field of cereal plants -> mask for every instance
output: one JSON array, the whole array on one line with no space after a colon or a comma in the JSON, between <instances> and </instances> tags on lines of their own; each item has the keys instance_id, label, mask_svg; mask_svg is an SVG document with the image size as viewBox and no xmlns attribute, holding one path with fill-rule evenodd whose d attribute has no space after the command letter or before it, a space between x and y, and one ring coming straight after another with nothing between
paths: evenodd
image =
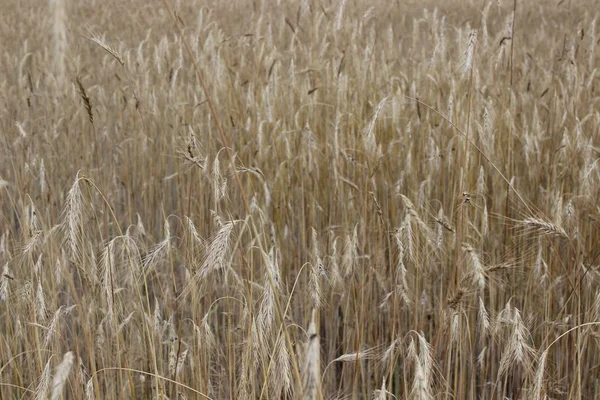
<instances>
[{"instance_id":1,"label":"field of cereal plants","mask_svg":"<svg viewBox=\"0 0 600 400\"><path fill-rule=\"evenodd\" d=\"M331 0L184 0L130 1L4 0L0 20L0 130L0 399L498 399L600 399L600 34L598 1L448 0L401 1Z\"/></svg>"}]
</instances>

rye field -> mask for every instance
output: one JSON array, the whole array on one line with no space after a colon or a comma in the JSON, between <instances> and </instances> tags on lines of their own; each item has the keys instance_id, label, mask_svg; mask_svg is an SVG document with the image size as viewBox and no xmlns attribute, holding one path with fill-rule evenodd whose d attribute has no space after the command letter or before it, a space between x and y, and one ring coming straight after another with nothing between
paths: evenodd
<instances>
[{"instance_id":1,"label":"rye field","mask_svg":"<svg viewBox=\"0 0 600 400\"><path fill-rule=\"evenodd\" d=\"M286 399L323 400L600 399L600 2L593 0L405 0L372 2L364 0L175 0L133 1L4 0L0 20L0 399Z\"/></svg>"}]
</instances>

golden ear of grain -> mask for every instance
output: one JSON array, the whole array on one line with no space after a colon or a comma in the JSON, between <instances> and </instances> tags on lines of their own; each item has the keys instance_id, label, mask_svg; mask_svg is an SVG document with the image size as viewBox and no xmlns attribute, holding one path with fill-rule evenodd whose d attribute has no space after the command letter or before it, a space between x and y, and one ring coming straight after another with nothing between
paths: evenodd
<instances>
[{"instance_id":1,"label":"golden ear of grain","mask_svg":"<svg viewBox=\"0 0 600 400\"><path fill-rule=\"evenodd\" d=\"M53 400L59 400L62 396L64 387L66 383L74 362L74 357L73 353L69 351L63 356L63 360L56 369L53 380L52 387L52 393L50 399Z\"/></svg>"},{"instance_id":2,"label":"golden ear of grain","mask_svg":"<svg viewBox=\"0 0 600 400\"><path fill-rule=\"evenodd\" d=\"M88 37L88 39L103 49L117 60L121 66L124 66L125 64L122 57L121 56L116 50L105 42L100 36L96 35L91 35L93 36Z\"/></svg>"},{"instance_id":3,"label":"golden ear of grain","mask_svg":"<svg viewBox=\"0 0 600 400\"><path fill-rule=\"evenodd\" d=\"M373 347L375 348L371 348L354 352L344 354L331 361L333 362L356 362L361 360L372 359L376 359L380 356L378 347Z\"/></svg>"},{"instance_id":4,"label":"golden ear of grain","mask_svg":"<svg viewBox=\"0 0 600 400\"><path fill-rule=\"evenodd\" d=\"M522 221L520 221L520 225L527 231L536 232L552 236L558 236L569 240L569 236L563 228L557 225L539 218L529 217Z\"/></svg>"},{"instance_id":5,"label":"golden ear of grain","mask_svg":"<svg viewBox=\"0 0 600 400\"><path fill-rule=\"evenodd\" d=\"M432 399L431 384L431 378L433 363L432 357L430 351L430 346L421 333L416 333L418 342L418 351L417 349L417 345L411 336L408 351L408 357L414 361L415 369L413 383L410 395L415 398L422 399Z\"/></svg>"},{"instance_id":6,"label":"golden ear of grain","mask_svg":"<svg viewBox=\"0 0 600 400\"><path fill-rule=\"evenodd\" d=\"M93 378L90 378L87 382L85 388L85 390L86 400L95 400L94 387L93 382Z\"/></svg>"},{"instance_id":7,"label":"golden ear of grain","mask_svg":"<svg viewBox=\"0 0 600 400\"><path fill-rule=\"evenodd\" d=\"M83 102L87 113L89 122L93 124L94 122L93 108L92 107L91 101L81 81L79 76L76 76L75 80L77 87L78 91Z\"/></svg>"},{"instance_id":8,"label":"golden ear of grain","mask_svg":"<svg viewBox=\"0 0 600 400\"><path fill-rule=\"evenodd\" d=\"M186 286L182 291L179 298L185 298L192 290L197 283L214 271L223 269L225 266L225 259L230 249L231 239L235 227L239 221L237 220L223 221L215 214L217 218L217 223L220 225L220 229L211 241L208 247L206 256L202 264L195 274L191 281Z\"/></svg>"},{"instance_id":9,"label":"golden ear of grain","mask_svg":"<svg viewBox=\"0 0 600 400\"><path fill-rule=\"evenodd\" d=\"M46 319L46 303L44 293L42 287L41 282L38 282L38 286L36 294L36 309L38 320L39 322L43 323Z\"/></svg>"},{"instance_id":10,"label":"golden ear of grain","mask_svg":"<svg viewBox=\"0 0 600 400\"><path fill-rule=\"evenodd\" d=\"M542 351L542 353L538 359L537 363L537 367L534 379L533 396L532 398L535 400L545 400L544 383L544 377L546 362L548 354L548 350Z\"/></svg>"},{"instance_id":11,"label":"golden ear of grain","mask_svg":"<svg viewBox=\"0 0 600 400\"><path fill-rule=\"evenodd\" d=\"M308 340L306 344L306 351L304 359L304 369L303 373L304 377L303 393L304 391L303 400L317 400L320 390L321 381L320 372L320 350L319 337L317 331L315 317L316 319L317 311L313 308L312 315L307 334L308 334Z\"/></svg>"},{"instance_id":12,"label":"golden ear of grain","mask_svg":"<svg viewBox=\"0 0 600 400\"><path fill-rule=\"evenodd\" d=\"M66 205L63 214L63 229L66 230L67 241L73 260L80 261L83 248L83 196L80 187L80 178L78 173L72 186L67 195Z\"/></svg>"},{"instance_id":13,"label":"golden ear of grain","mask_svg":"<svg viewBox=\"0 0 600 400\"><path fill-rule=\"evenodd\" d=\"M479 323L483 333L483 335L487 335L488 331L490 327L490 320L488 311L487 311L483 300L480 296L479 299L479 313L478 311L479 319Z\"/></svg>"},{"instance_id":14,"label":"golden ear of grain","mask_svg":"<svg viewBox=\"0 0 600 400\"><path fill-rule=\"evenodd\" d=\"M386 382L385 377L382 382L382 385L380 389L379 390L375 390L373 394L373 399L376 400L386 400L388 393L386 389Z\"/></svg>"},{"instance_id":15,"label":"golden ear of grain","mask_svg":"<svg viewBox=\"0 0 600 400\"><path fill-rule=\"evenodd\" d=\"M2 276L0 276L0 301L5 301L8 299L9 295L9 282L12 278L12 276L9 269L9 264L8 262L4 264L2 272Z\"/></svg>"},{"instance_id":16,"label":"golden ear of grain","mask_svg":"<svg viewBox=\"0 0 600 400\"><path fill-rule=\"evenodd\" d=\"M274 378L272 383L276 397L277 398L287 395L291 392L293 375L292 374L291 361L290 356L285 343L285 339L283 335L280 335L275 343L275 371Z\"/></svg>"},{"instance_id":17,"label":"golden ear of grain","mask_svg":"<svg viewBox=\"0 0 600 400\"><path fill-rule=\"evenodd\" d=\"M511 334L510 338L502 354L498 374L499 376L503 376L508 373L509 369L517 365L520 365L527 370L531 367L531 359L535 354L535 350L530 346L531 336L523 321L519 309L512 307L510 311L512 315L509 316L508 325L510 326Z\"/></svg>"},{"instance_id":18,"label":"golden ear of grain","mask_svg":"<svg viewBox=\"0 0 600 400\"><path fill-rule=\"evenodd\" d=\"M46 362L46 363L41 377L35 392L35 400L48 400L47 393L49 388L51 373L50 375L51 365L51 361L52 357Z\"/></svg>"},{"instance_id":19,"label":"golden ear of grain","mask_svg":"<svg viewBox=\"0 0 600 400\"><path fill-rule=\"evenodd\" d=\"M465 54L465 59L463 64L461 73L463 77L464 77L470 73L473 67L473 63L475 48L477 41L477 37L478 35L476 30L472 30L469 34L468 42L467 47Z\"/></svg>"}]
</instances>

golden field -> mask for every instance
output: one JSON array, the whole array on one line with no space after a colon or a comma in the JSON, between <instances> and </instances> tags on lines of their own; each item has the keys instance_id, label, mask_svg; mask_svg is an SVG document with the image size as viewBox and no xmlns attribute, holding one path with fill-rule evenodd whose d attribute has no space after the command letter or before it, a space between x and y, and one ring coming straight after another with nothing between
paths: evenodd
<instances>
[{"instance_id":1,"label":"golden field","mask_svg":"<svg viewBox=\"0 0 600 400\"><path fill-rule=\"evenodd\" d=\"M0 121L0 399L593 399L600 398L600 72L598 10L596 1L475 0L370 2L363 0L247 1L5 1L0 19L1 50Z\"/></svg>"}]
</instances>

